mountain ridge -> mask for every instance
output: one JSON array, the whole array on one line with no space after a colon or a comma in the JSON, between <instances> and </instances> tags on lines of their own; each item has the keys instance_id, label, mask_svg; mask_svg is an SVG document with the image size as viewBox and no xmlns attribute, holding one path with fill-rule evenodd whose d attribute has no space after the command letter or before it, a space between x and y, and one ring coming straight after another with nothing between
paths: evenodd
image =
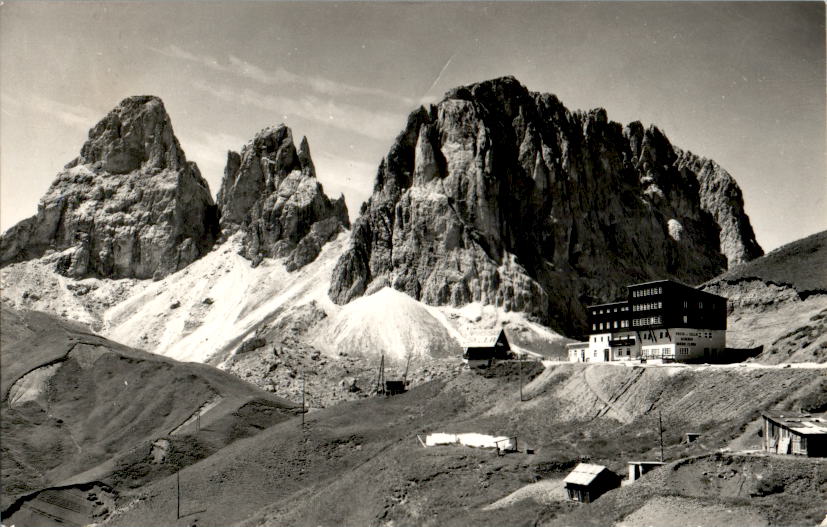
<instances>
[{"instance_id":1,"label":"mountain ridge","mask_svg":"<svg viewBox=\"0 0 827 527\"><path fill-rule=\"evenodd\" d=\"M605 109L569 112L554 95L531 92L510 76L452 89L441 102L411 111L405 127L379 165L372 195L353 224L351 245L335 269L329 296L340 304L388 285L432 305L457 305L477 301L528 313L558 330L576 334L585 328L584 305L614 298L627 284L659 278L671 278L697 284L718 275L728 266L762 254L743 208L742 193L732 177L713 162L675 148L655 125L646 129L637 121L625 127L608 120Z\"/></svg>"}]
</instances>

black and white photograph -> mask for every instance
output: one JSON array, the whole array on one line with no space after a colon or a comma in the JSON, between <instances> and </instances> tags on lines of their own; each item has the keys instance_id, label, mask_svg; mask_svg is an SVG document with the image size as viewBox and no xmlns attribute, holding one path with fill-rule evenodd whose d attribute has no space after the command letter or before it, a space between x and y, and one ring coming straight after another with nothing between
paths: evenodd
<instances>
[{"instance_id":1,"label":"black and white photograph","mask_svg":"<svg viewBox=\"0 0 827 527\"><path fill-rule=\"evenodd\" d=\"M158 1L2 0L0 14L0 522L4 527L827 527L827 102L826 3L820 1Z\"/></svg>"}]
</instances>

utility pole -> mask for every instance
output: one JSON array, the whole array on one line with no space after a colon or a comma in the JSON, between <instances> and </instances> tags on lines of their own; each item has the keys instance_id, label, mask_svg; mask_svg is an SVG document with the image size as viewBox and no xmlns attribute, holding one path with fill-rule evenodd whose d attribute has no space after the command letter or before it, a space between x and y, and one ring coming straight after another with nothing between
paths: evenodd
<instances>
[{"instance_id":1,"label":"utility pole","mask_svg":"<svg viewBox=\"0 0 827 527\"><path fill-rule=\"evenodd\" d=\"M662 419L661 412L660 409L658 413L659 420L659 424L660 446L660 462L664 461L663 438L663 434Z\"/></svg>"},{"instance_id":2,"label":"utility pole","mask_svg":"<svg viewBox=\"0 0 827 527\"><path fill-rule=\"evenodd\" d=\"M523 382L522 365L523 359L522 355L520 355L519 362L519 372L520 394L520 402L523 402Z\"/></svg>"},{"instance_id":3,"label":"utility pole","mask_svg":"<svg viewBox=\"0 0 827 527\"><path fill-rule=\"evenodd\" d=\"M305 425L305 414L306 410L305 405L305 370L306 369L302 368L302 388L301 392L302 410L302 429Z\"/></svg>"},{"instance_id":4,"label":"utility pole","mask_svg":"<svg viewBox=\"0 0 827 527\"><path fill-rule=\"evenodd\" d=\"M384 364L384 353L382 353L380 361L380 365L377 383L377 394L384 394L385 392Z\"/></svg>"},{"instance_id":5,"label":"utility pole","mask_svg":"<svg viewBox=\"0 0 827 527\"><path fill-rule=\"evenodd\" d=\"M177 502L176 515L176 519L180 519L181 515L180 514L180 471L176 471L176 481L177 497L176 504Z\"/></svg>"},{"instance_id":6,"label":"utility pole","mask_svg":"<svg viewBox=\"0 0 827 527\"><path fill-rule=\"evenodd\" d=\"M412 350L409 350L407 358L405 371L403 375L403 385L407 386L407 376L409 372L409 367L411 362L412 354Z\"/></svg>"}]
</instances>

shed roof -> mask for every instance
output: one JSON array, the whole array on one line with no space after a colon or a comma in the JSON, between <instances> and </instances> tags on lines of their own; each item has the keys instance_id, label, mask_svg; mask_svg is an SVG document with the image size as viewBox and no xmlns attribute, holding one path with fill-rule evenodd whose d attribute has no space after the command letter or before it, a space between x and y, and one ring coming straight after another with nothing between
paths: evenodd
<instances>
[{"instance_id":1,"label":"shed roof","mask_svg":"<svg viewBox=\"0 0 827 527\"><path fill-rule=\"evenodd\" d=\"M605 466L585 463L580 463L565 477L564 482L573 484L586 486L592 483L599 474L605 470L609 470Z\"/></svg>"},{"instance_id":2,"label":"shed roof","mask_svg":"<svg viewBox=\"0 0 827 527\"><path fill-rule=\"evenodd\" d=\"M764 417L790 430L802 435L827 435L827 420L807 414L784 413L776 412L763 412Z\"/></svg>"},{"instance_id":3,"label":"shed roof","mask_svg":"<svg viewBox=\"0 0 827 527\"><path fill-rule=\"evenodd\" d=\"M501 328L496 330L484 331L477 332L465 338L463 344L464 348L494 347L503 331Z\"/></svg>"}]
</instances>

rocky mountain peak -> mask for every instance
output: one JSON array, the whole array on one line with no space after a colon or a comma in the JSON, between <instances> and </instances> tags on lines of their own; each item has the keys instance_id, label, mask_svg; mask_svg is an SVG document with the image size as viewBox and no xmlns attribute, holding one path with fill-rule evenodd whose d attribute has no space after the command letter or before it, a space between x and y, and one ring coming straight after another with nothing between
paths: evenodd
<instances>
[{"instance_id":1,"label":"rocky mountain peak","mask_svg":"<svg viewBox=\"0 0 827 527\"><path fill-rule=\"evenodd\" d=\"M173 132L170 119L160 98L153 96L132 96L123 100L94 127L90 130L88 139L81 149L80 156L68 164L65 168L70 168L80 164L91 165L112 174L124 174L138 169L179 170L186 167L186 159Z\"/></svg>"},{"instance_id":2,"label":"rocky mountain peak","mask_svg":"<svg viewBox=\"0 0 827 527\"><path fill-rule=\"evenodd\" d=\"M241 149L241 153L229 152L223 180L218 196L222 230L225 235L239 230L244 233L242 254L256 265L263 257L285 257L288 269L296 269L315 259L323 245L343 229L350 227L347 210L343 196L335 200L330 200L317 180L307 139L303 138L296 150L291 129L282 124L261 131Z\"/></svg>"},{"instance_id":3,"label":"rocky mountain peak","mask_svg":"<svg viewBox=\"0 0 827 527\"><path fill-rule=\"evenodd\" d=\"M217 212L207 184L194 163L188 162L174 134L170 119L161 100L153 95L126 98L91 129L78 157L64 167L40 201L36 215L17 224L0 238L0 264L48 255L60 273L73 277L94 276L117 278L159 278L184 267L211 249L217 232Z\"/></svg>"},{"instance_id":4,"label":"rocky mountain peak","mask_svg":"<svg viewBox=\"0 0 827 527\"><path fill-rule=\"evenodd\" d=\"M440 103L416 109L379 166L374 191L354 225L351 243L334 271L329 295L339 304L389 285L427 303L460 305L475 301L529 313L542 321L570 334L584 330L584 305L619 297L628 283L659 278L671 278L697 284L720 273L729 265L760 255L735 180L701 159L687 156L673 146L659 128L635 122L625 127L610 120L604 108L571 112L553 95L530 92L511 76L451 89Z\"/></svg>"}]
</instances>

